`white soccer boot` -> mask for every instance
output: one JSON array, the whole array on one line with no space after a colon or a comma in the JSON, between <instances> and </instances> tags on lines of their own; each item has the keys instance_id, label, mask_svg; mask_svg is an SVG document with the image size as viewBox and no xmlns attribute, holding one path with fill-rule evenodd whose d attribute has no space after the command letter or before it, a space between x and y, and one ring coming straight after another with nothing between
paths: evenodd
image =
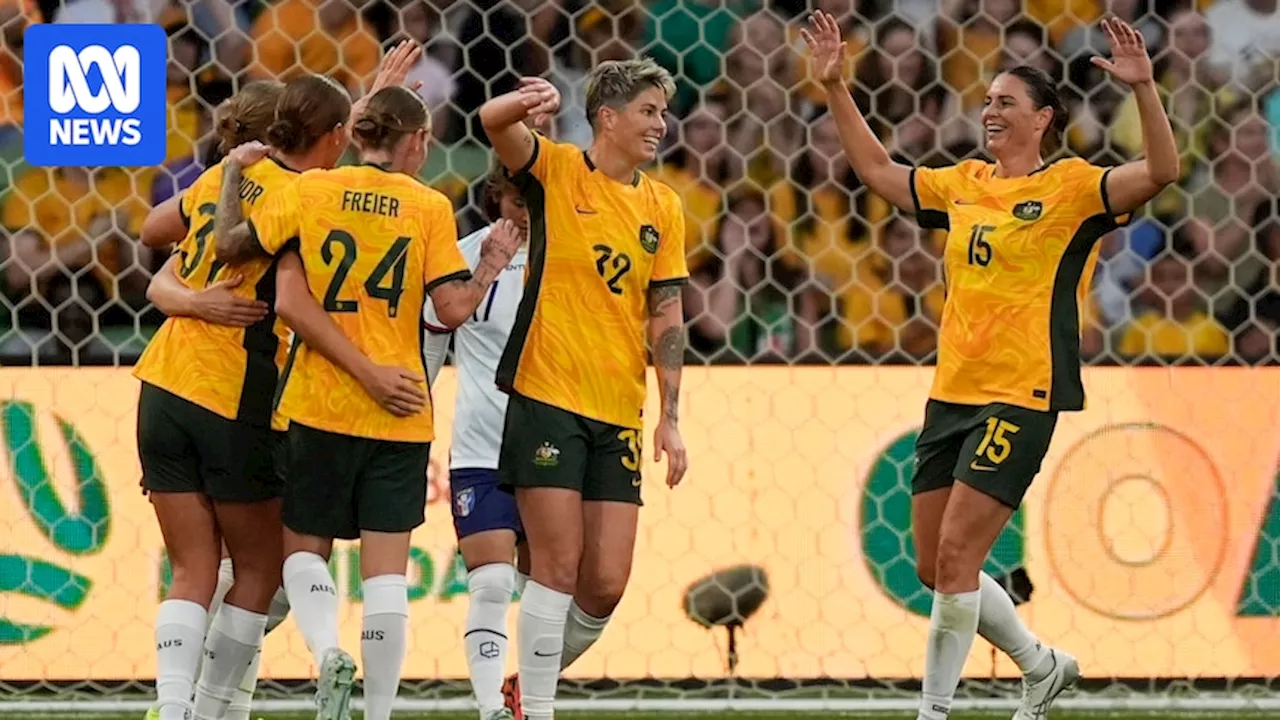
<instances>
[{"instance_id":1,"label":"white soccer boot","mask_svg":"<svg viewBox=\"0 0 1280 720\"><path fill-rule=\"evenodd\" d=\"M1050 707L1054 700L1064 691L1075 686L1081 676L1078 662L1076 658L1060 650L1050 648L1049 660L1053 663L1048 675L1033 683L1024 678L1022 695L1020 704L1011 720L1043 720L1048 717Z\"/></svg>"},{"instance_id":2,"label":"white soccer boot","mask_svg":"<svg viewBox=\"0 0 1280 720\"><path fill-rule=\"evenodd\" d=\"M316 720L351 720L350 704L356 669L356 664L352 657L340 648L332 648L325 653L320 671L315 699L317 707Z\"/></svg>"}]
</instances>

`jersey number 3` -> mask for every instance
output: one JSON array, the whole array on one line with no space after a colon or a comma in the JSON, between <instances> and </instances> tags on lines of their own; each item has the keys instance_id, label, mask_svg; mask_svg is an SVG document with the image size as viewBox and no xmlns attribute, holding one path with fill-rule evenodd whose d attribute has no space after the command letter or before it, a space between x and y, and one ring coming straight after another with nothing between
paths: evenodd
<instances>
[{"instance_id":1,"label":"jersey number 3","mask_svg":"<svg viewBox=\"0 0 1280 720\"><path fill-rule=\"evenodd\" d=\"M324 296L323 306L326 311L332 313L349 313L358 311L358 300L342 299L338 296L357 257L358 250L355 238L344 230L330 230L321 247L321 257L326 266L333 266L336 253L340 253L337 266ZM402 236L396 239L380 260L364 284L365 292L369 297L387 302L387 316L396 317L404 285L409 237Z\"/></svg>"}]
</instances>

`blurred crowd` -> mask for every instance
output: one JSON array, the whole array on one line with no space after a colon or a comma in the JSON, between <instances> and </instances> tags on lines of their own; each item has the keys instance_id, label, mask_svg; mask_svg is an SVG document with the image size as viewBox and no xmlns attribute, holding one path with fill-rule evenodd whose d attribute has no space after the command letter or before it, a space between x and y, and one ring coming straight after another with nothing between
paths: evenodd
<instances>
[{"instance_id":1,"label":"blurred crowd","mask_svg":"<svg viewBox=\"0 0 1280 720\"><path fill-rule=\"evenodd\" d=\"M691 362L929 363L933 357L943 299L940 234L924 231L863 188L848 167L820 88L810 81L798 32L808 5L801 0L93 0L0 0L0 224L0 283L6 311L0 317L0 363L131 363L162 317L145 302L146 283L164 259L136 241L147 208L179 192L219 156L209 136L212 114L241 82L306 70L331 75L358 97L373 77L383 47L408 36L427 48L413 74L435 115L435 144L423 180L454 197L462 234L479 227L478 180L489 164L476 112L483 100L512 88L520 75L548 76L564 93L555 138L585 147L591 136L583 111L583 81L593 62L648 53L678 76L666 144L650 174L678 190L688 205L686 246L693 278L685 293ZM1104 238L1093 292L1082 311L1084 355L1093 363L1280 364L1280 8L1270 0L818 0L843 27L854 96L891 152L904 162L939 167L980 153L979 114L986 82L1003 67L1032 63L1061 81L1073 117L1064 151L1107 165L1140 156L1141 136L1135 102L1089 62L1107 46L1097 20L1109 13L1129 21L1145 36L1183 155L1184 176L1127 227ZM163 167L34 169L21 163L23 29L33 23L156 22L170 38L168 154Z\"/></svg>"}]
</instances>

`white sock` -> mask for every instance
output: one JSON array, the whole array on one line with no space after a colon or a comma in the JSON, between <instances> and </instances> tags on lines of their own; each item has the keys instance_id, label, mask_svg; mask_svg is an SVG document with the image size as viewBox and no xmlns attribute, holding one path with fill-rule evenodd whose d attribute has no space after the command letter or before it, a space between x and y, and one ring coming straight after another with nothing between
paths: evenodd
<instances>
[{"instance_id":1,"label":"white sock","mask_svg":"<svg viewBox=\"0 0 1280 720\"><path fill-rule=\"evenodd\" d=\"M469 605L464 634L464 643L466 650L471 682L481 717L505 707L502 691L508 645L507 614L515 584L515 569L508 563L493 563L476 568L468 574Z\"/></svg>"},{"instance_id":2,"label":"white sock","mask_svg":"<svg viewBox=\"0 0 1280 720\"><path fill-rule=\"evenodd\" d=\"M243 679L247 669L260 649L267 616L228 604L223 604L212 623L205 642L206 657L196 692L195 713L197 720L222 720L237 688Z\"/></svg>"},{"instance_id":3,"label":"white sock","mask_svg":"<svg viewBox=\"0 0 1280 720\"><path fill-rule=\"evenodd\" d=\"M405 575L381 575L363 581L364 611L361 641L363 672L364 720L389 720L394 702L398 693L406 648L408 609L407 580Z\"/></svg>"},{"instance_id":4,"label":"white sock","mask_svg":"<svg viewBox=\"0 0 1280 720\"><path fill-rule=\"evenodd\" d=\"M925 674L919 720L946 720L977 629L980 606L981 590L955 594L934 593L927 648Z\"/></svg>"},{"instance_id":5,"label":"white sock","mask_svg":"<svg viewBox=\"0 0 1280 720\"><path fill-rule=\"evenodd\" d=\"M235 691L225 714L225 720L248 720L251 710L252 698L256 691L262 654L262 648L258 649L246 670L242 681ZM264 636L280 625L287 616L289 609L286 591L282 586L277 591L270 605L264 630Z\"/></svg>"},{"instance_id":6,"label":"white sock","mask_svg":"<svg viewBox=\"0 0 1280 720\"><path fill-rule=\"evenodd\" d=\"M609 620L609 615L599 618L587 614L577 603L573 602L570 607L567 618L564 635L564 646L561 662L561 670L567 668L591 647L598 640Z\"/></svg>"},{"instance_id":7,"label":"white sock","mask_svg":"<svg viewBox=\"0 0 1280 720\"><path fill-rule=\"evenodd\" d=\"M225 598L234 583L234 574L232 560L228 556L220 561L217 582L214 593L207 611L206 637L209 631L213 621ZM201 676L204 659L204 652L201 654L201 664L197 666L197 678Z\"/></svg>"},{"instance_id":8,"label":"white sock","mask_svg":"<svg viewBox=\"0 0 1280 720\"><path fill-rule=\"evenodd\" d=\"M156 705L161 720L184 720L185 714L190 708L197 670L203 650L203 642L207 620L207 612L201 604L185 600L166 600L160 604L156 617L154 637L157 649Z\"/></svg>"},{"instance_id":9,"label":"white sock","mask_svg":"<svg viewBox=\"0 0 1280 720\"><path fill-rule=\"evenodd\" d=\"M980 589L981 597L978 627L978 634L1008 655L1018 666L1024 675L1034 682L1047 674L1047 667L1042 669L1041 665L1050 657L1050 650L1038 641L1019 616L1011 598L995 579L984 572L980 574Z\"/></svg>"},{"instance_id":10,"label":"white sock","mask_svg":"<svg viewBox=\"0 0 1280 720\"><path fill-rule=\"evenodd\" d=\"M297 625L313 655L317 671L321 667L325 652L332 648L339 647L338 630L338 618L339 600L336 590L336 583L330 574L328 565L319 555L307 552L295 552L286 559L283 566L283 578L289 604L295 614Z\"/></svg>"},{"instance_id":11,"label":"white sock","mask_svg":"<svg viewBox=\"0 0 1280 720\"><path fill-rule=\"evenodd\" d=\"M570 594L560 593L530 579L521 598L518 631L518 646L521 704L524 715L530 718L548 718L552 717L559 676L560 662L564 647L564 630L572 598Z\"/></svg>"}]
</instances>

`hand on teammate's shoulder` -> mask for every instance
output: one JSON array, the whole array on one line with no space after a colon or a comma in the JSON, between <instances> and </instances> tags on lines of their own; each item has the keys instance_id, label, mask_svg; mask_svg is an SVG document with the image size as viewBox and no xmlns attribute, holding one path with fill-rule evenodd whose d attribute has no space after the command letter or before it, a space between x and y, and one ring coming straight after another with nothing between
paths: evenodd
<instances>
[{"instance_id":1,"label":"hand on teammate's shoulder","mask_svg":"<svg viewBox=\"0 0 1280 720\"><path fill-rule=\"evenodd\" d=\"M228 160L234 162L242 167L247 167L252 165L266 157L270 150L269 146L263 143L256 141L251 141L236 147L228 153Z\"/></svg>"}]
</instances>

